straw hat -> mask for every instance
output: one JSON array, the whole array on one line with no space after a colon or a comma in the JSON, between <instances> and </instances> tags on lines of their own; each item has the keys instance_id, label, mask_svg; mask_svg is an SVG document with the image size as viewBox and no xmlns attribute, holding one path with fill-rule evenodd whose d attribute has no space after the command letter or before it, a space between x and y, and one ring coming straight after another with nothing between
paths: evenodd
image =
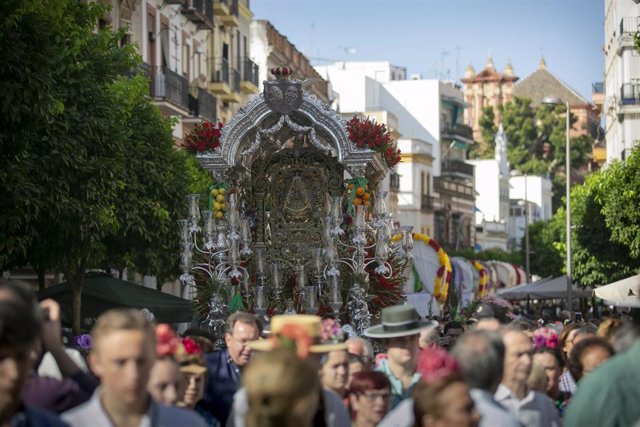
<instances>
[{"instance_id":1,"label":"straw hat","mask_svg":"<svg viewBox=\"0 0 640 427\"><path fill-rule=\"evenodd\" d=\"M251 342L247 345L253 350L260 351L271 351L278 346L277 340L288 327L293 326L303 331L311 338L312 343L308 350L312 353L325 353L335 351L346 350L344 335L338 325L335 330L336 333L327 337L323 341L323 321L320 317L313 315L276 315L271 320L271 338ZM332 319L325 319L325 321Z\"/></svg>"},{"instance_id":2,"label":"straw hat","mask_svg":"<svg viewBox=\"0 0 640 427\"><path fill-rule=\"evenodd\" d=\"M382 316L382 323L378 325L369 328L364 331L364 335L371 338L390 338L407 336L419 334L422 330L436 325L436 323L421 319L414 307L406 305L398 305L384 308L381 312Z\"/></svg>"}]
</instances>

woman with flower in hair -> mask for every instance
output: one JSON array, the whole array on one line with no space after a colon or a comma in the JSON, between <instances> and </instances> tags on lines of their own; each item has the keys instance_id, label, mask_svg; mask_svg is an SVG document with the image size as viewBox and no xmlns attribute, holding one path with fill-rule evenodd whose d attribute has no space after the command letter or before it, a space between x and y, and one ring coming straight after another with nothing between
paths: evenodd
<instances>
[{"instance_id":1,"label":"woman with flower in hair","mask_svg":"<svg viewBox=\"0 0 640 427\"><path fill-rule=\"evenodd\" d=\"M321 343L328 345L335 344L335 349L322 355L320 360L321 366L320 373L320 377L323 387L337 394L342 398L346 398L346 390L349 374L349 356L345 342L345 335L338 321L334 319L323 319L322 324L322 330Z\"/></svg>"},{"instance_id":2,"label":"woman with flower in hair","mask_svg":"<svg viewBox=\"0 0 640 427\"><path fill-rule=\"evenodd\" d=\"M159 402L169 406L175 406L183 391L183 382L179 367L174 358L174 355L178 347L179 341L178 337L168 324L161 324L156 327L156 360L152 368L148 382L147 389L154 399Z\"/></svg>"},{"instance_id":3,"label":"woman with flower in hair","mask_svg":"<svg viewBox=\"0 0 640 427\"><path fill-rule=\"evenodd\" d=\"M182 338L181 343L175 355L176 362L178 363L180 371L183 375L185 386L184 391L176 406L194 409L197 403L203 398L204 392L206 368L199 345L193 340L189 338Z\"/></svg>"},{"instance_id":4,"label":"woman with flower in hair","mask_svg":"<svg viewBox=\"0 0 640 427\"><path fill-rule=\"evenodd\" d=\"M560 342L557 334L552 328L541 328L534 331L533 338L534 347L533 364L541 366L544 370L546 377L546 388L544 391L547 395L553 401L561 416L562 416L571 396L571 393L560 390L560 379L564 366L564 362L560 350Z\"/></svg>"}]
</instances>

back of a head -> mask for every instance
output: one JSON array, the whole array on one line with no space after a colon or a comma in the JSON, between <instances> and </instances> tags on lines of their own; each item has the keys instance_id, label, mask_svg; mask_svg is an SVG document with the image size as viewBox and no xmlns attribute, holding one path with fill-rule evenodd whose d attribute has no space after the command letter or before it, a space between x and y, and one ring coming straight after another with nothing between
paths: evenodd
<instances>
[{"instance_id":1,"label":"back of a head","mask_svg":"<svg viewBox=\"0 0 640 427\"><path fill-rule=\"evenodd\" d=\"M35 299L35 296L32 290L21 284L4 280L0 285L0 345L5 346L28 345L34 342L40 334L43 318Z\"/></svg>"},{"instance_id":2,"label":"back of a head","mask_svg":"<svg viewBox=\"0 0 640 427\"><path fill-rule=\"evenodd\" d=\"M152 340L153 345L155 345L155 330L154 326L139 310L133 309L111 309L99 316L91 333L94 345L94 349L97 349L102 338L113 332L120 331L141 331Z\"/></svg>"},{"instance_id":3,"label":"back of a head","mask_svg":"<svg viewBox=\"0 0 640 427\"><path fill-rule=\"evenodd\" d=\"M444 393L446 389L454 384L460 383L464 384L464 378L458 374L452 374L440 378L432 383L422 381L417 384L413 393L414 405L413 405L415 425L419 425L425 416L438 420L442 418L447 406L450 403L444 400Z\"/></svg>"},{"instance_id":4,"label":"back of a head","mask_svg":"<svg viewBox=\"0 0 640 427\"><path fill-rule=\"evenodd\" d=\"M273 427L280 426L285 427L301 425L301 420L312 418L315 413L319 399L320 383L317 366L312 361L298 358L294 352L284 349L258 354L253 361L248 365L243 375L243 379L247 392L249 407L246 420L248 427Z\"/></svg>"},{"instance_id":5,"label":"back of a head","mask_svg":"<svg viewBox=\"0 0 640 427\"><path fill-rule=\"evenodd\" d=\"M582 357L592 348L600 348L608 352L609 356L613 356L615 352L611 344L604 338L593 336L582 340L575 344L569 356L568 365L570 371L573 377L576 381L580 380L584 374L583 369L584 369Z\"/></svg>"},{"instance_id":6,"label":"back of a head","mask_svg":"<svg viewBox=\"0 0 640 427\"><path fill-rule=\"evenodd\" d=\"M473 330L467 332L461 336L451 351L451 355L456 358L461 368L463 376L471 388L476 388L493 392L501 382L503 370L505 352L505 348L502 337L498 332L494 331Z\"/></svg>"}]
</instances>

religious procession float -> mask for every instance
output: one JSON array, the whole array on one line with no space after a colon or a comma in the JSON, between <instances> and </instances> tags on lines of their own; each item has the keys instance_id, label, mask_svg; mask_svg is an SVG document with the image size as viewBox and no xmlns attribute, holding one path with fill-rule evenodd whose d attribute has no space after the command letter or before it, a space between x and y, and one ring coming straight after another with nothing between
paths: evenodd
<instances>
[{"instance_id":1,"label":"religious procession float","mask_svg":"<svg viewBox=\"0 0 640 427\"><path fill-rule=\"evenodd\" d=\"M380 187L385 175L400 161L400 153L385 126L368 118L356 116L348 120L303 89L304 82L291 79L292 70L286 66L271 70L275 79L264 82L264 92L251 100L224 126L207 122L197 125L186 141L189 149L195 151L202 167L211 173L215 182L209 190L208 200L200 200L200 195L188 195L188 218L180 221L182 283L191 288L203 323L216 337L222 337L225 316L236 310L250 311L263 316L285 313L310 313L338 318L357 335L376 321L381 309L407 300L407 295L418 294L423 297L408 300L420 305L419 310L426 315L440 312L447 305L455 310L478 295L486 294L505 275L490 266L450 257L428 236L413 233L410 224L398 224L387 210L385 200L387 194Z\"/></svg>"}]
</instances>

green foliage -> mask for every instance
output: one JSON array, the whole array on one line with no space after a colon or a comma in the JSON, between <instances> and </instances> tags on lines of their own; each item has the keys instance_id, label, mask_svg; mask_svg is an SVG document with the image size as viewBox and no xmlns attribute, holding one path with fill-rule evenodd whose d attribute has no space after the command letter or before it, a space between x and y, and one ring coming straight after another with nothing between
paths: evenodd
<instances>
[{"instance_id":1,"label":"green foliage","mask_svg":"<svg viewBox=\"0 0 640 427\"><path fill-rule=\"evenodd\" d=\"M554 245L554 242L560 242L563 238L564 224L564 215L557 214L550 222L541 221L537 221L529 225L530 261L530 267L531 273L542 277L555 276L561 275L564 267L563 256Z\"/></svg>"},{"instance_id":2,"label":"green foliage","mask_svg":"<svg viewBox=\"0 0 640 427\"><path fill-rule=\"evenodd\" d=\"M535 109L530 106L530 100L516 97L512 102L500 107L501 119L508 140L507 155L511 167L529 175L541 175L548 176L552 179L554 193L553 202L554 211L560 206L562 198L565 194L566 183L565 179L566 127L564 106L552 106L542 105ZM591 137L587 135L571 138L571 163L574 170L578 169L587 164L589 160L593 141ZM496 133L491 116L481 121L483 136ZM577 121L576 117L570 116L571 126Z\"/></svg>"},{"instance_id":3,"label":"green foliage","mask_svg":"<svg viewBox=\"0 0 640 427\"><path fill-rule=\"evenodd\" d=\"M469 157L473 159L493 159L495 155L495 135L498 129L494 123L495 117L494 112L492 107L484 107L480 120L480 124L482 133L482 141L475 142L469 153Z\"/></svg>"},{"instance_id":4,"label":"green foliage","mask_svg":"<svg viewBox=\"0 0 640 427\"><path fill-rule=\"evenodd\" d=\"M603 213L607 227L611 232L611 240L629 248L630 255L636 259L640 259L640 149L637 145L624 163L614 162L604 173L599 195L599 199L603 205Z\"/></svg>"}]
</instances>

